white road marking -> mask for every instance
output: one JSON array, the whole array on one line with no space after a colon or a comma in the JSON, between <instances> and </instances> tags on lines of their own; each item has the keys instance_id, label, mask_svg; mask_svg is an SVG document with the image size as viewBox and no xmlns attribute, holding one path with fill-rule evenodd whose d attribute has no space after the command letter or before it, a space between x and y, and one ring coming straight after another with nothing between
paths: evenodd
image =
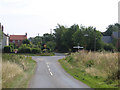
<instances>
[{"instance_id":1,"label":"white road marking","mask_svg":"<svg viewBox=\"0 0 120 90\"><path fill-rule=\"evenodd\" d=\"M47 64L48 69L49 67L49 65Z\"/></svg>"},{"instance_id":2,"label":"white road marking","mask_svg":"<svg viewBox=\"0 0 120 90\"><path fill-rule=\"evenodd\" d=\"M51 76L53 76L52 72L50 72Z\"/></svg>"},{"instance_id":3,"label":"white road marking","mask_svg":"<svg viewBox=\"0 0 120 90\"><path fill-rule=\"evenodd\" d=\"M50 68L48 64L49 63L46 63L49 71L50 75L53 76L52 71L51 73Z\"/></svg>"},{"instance_id":4,"label":"white road marking","mask_svg":"<svg viewBox=\"0 0 120 90\"><path fill-rule=\"evenodd\" d=\"M50 71L50 68L47 69Z\"/></svg>"}]
</instances>

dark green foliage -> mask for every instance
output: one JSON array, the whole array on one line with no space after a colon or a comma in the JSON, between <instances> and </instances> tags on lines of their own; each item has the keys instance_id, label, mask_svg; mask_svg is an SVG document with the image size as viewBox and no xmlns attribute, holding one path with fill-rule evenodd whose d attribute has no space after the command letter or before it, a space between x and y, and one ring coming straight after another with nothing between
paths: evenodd
<instances>
[{"instance_id":1,"label":"dark green foliage","mask_svg":"<svg viewBox=\"0 0 120 90\"><path fill-rule=\"evenodd\" d=\"M46 50L45 48L41 51L44 53L48 53L49 52L47 48Z\"/></svg>"},{"instance_id":2,"label":"dark green foliage","mask_svg":"<svg viewBox=\"0 0 120 90\"><path fill-rule=\"evenodd\" d=\"M23 44L30 44L30 41L28 39L24 39L26 40L23 40Z\"/></svg>"},{"instance_id":3,"label":"dark green foliage","mask_svg":"<svg viewBox=\"0 0 120 90\"><path fill-rule=\"evenodd\" d=\"M54 51L56 46L56 43L52 41L48 41L46 45L47 45L47 49L48 47L50 51Z\"/></svg>"},{"instance_id":4,"label":"dark green foliage","mask_svg":"<svg viewBox=\"0 0 120 90\"><path fill-rule=\"evenodd\" d=\"M79 43L79 46L84 47L84 49L92 51L102 51L100 50L104 49L108 51L114 50L112 49L115 48L111 45L107 45L102 42L102 36L105 35L111 35L113 31L118 31L119 28L120 30L120 25L117 23L113 25L109 25L106 32L101 32L95 28L91 26L87 27L80 25L82 26L80 26L76 24L72 25L73 26L68 27L58 24L54 30L54 32L55 33L51 34L46 33L42 35L44 36L39 36L39 35L34 38L32 38L28 39L32 42L33 46L30 48L41 48L43 52L50 52L55 50L57 52L71 52L76 51L73 47L78 45ZM44 44L48 46L46 47L50 49L48 50L43 50L44 48ZM113 40L113 44L115 47L116 43L116 40ZM84 35L88 34L87 35L87 36Z\"/></svg>"},{"instance_id":5,"label":"dark green foliage","mask_svg":"<svg viewBox=\"0 0 120 90\"><path fill-rule=\"evenodd\" d=\"M19 53L31 53L31 48L29 47L20 47L18 50Z\"/></svg>"},{"instance_id":6,"label":"dark green foliage","mask_svg":"<svg viewBox=\"0 0 120 90\"><path fill-rule=\"evenodd\" d=\"M40 49L38 48L32 48L32 52L30 52L35 54L37 53L40 53Z\"/></svg>"},{"instance_id":7,"label":"dark green foliage","mask_svg":"<svg viewBox=\"0 0 120 90\"><path fill-rule=\"evenodd\" d=\"M42 38L45 44L46 43L49 41L54 41L54 35L52 34L45 33L45 35L44 33Z\"/></svg>"},{"instance_id":8,"label":"dark green foliage","mask_svg":"<svg viewBox=\"0 0 120 90\"><path fill-rule=\"evenodd\" d=\"M105 43L104 46L104 50L108 51L112 51L116 48L111 44L109 44Z\"/></svg>"},{"instance_id":9,"label":"dark green foliage","mask_svg":"<svg viewBox=\"0 0 120 90\"><path fill-rule=\"evenodd\" d=\"M11 47L9 46L5 46L4 49L4 53L10 53L11 51Z\"/></svg>"},{"instance_id":10,"label":"dark green foliage","mask_svg":"<svg viewBox=\"0 0 120 90\"><path fill-rule=\"evenodd\" d=\"M85 47L83 48L89 50L94 50L96 46L96 50L98 50L102 48L102 42L101 40L102 36L101 32L97 31L96 28L91 27L87 27L81 26L79 28L79 26L75 24L73 25L69 28L66 27L58 24L58 26L55 30L54 28L55 34L56 49L61 52L63 52L74 51L73 47L78 45L78 43L81 47ZM88 36L85 36L86 33ZM95 38L96 36L96 40Z\"/></svg>"},{"instance_id":11,"label":"dark green foliage","mask_svg":"<svg viewBox=\"0 0 120 90\"><path fill-rule=\"evenodd\" d=\"M38 43L41 44L42 42L42 37L38 36L37 36L33 38L29 38L29 40L33 43L31 44L38 45Z\"/></svg>"},{"instance_id":12,"label":"dark green foliage","mask_svg":"<svg viewBox=\"0 0 120 90\"><path fill-rule=\"evenodd\" d=\"M117 31L119 31L120 29L120 24L116 23L113 25L109 25L107 29L107 30L102 34L106 36L111 36L112 34L112 32Z\"/></svg>"},{"instance_id":13,"label":"dark green foliage","mask_svg":"<svg viewBox=\"0 0 120 90\"><path fill-rule=\"evenodd\" d=\"M14 43L10 43L9 45L11 48L11 52L14 52L14 49L16 49L16 45Z\"/></svg>"}]
</instances>

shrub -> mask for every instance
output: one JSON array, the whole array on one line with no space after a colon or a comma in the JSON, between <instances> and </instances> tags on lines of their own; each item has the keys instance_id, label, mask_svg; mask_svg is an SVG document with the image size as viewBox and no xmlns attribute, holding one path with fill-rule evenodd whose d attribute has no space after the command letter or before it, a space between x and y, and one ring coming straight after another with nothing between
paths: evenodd
<instances>
[{"instance_id":1,"label":"shrub","mask_svg":"<svg viewBox=\"0 0 120 90\"><path fill-rule=\"evenodd\" d=\"M25 53L31 53L31 48L30 47L26 47L25 49Z\"/></svg>"},{"instance_id":2,"label":"shrub","mask_svg":"<svg viewBox=\"0 0 120 90\"><path fill-rule=\"evenodd\" d=\"M32 53L36 54L34 53L40 53L40 49L38 48L32 48Z\"/></svg>"},{"instance_id":3,"label":"shrub","mask_svg":"<svg viewBox=\"0 0 120 90\"><path fill-rule=\"evenodd\" d=\"M5 54L6 53L10 53L11 51L11 47L9 46L5 46L4 49Z\"/></svg>"},{"instance_id":4,"label":"shrub","mask_svg":"<svg viewBox=\"0 0 120 90\"><path fill-rule=\"evenodd\" d=\"M43 49L42 51L43 53L47 53L49 51L47 49Z\"/></svg>"},{"instance_id":5,"label":"shrub","mask_svg":"<svg viewBox=\"0 0 120 90\"><path fill-rule=\"evenodd\" d=\"M104 50L109 51L111 51L115 49L113 45L111 44L104 44Z\"/></svg>"},{"instance_id":6,"label":"shrub","mask_svg":"<svg viewBox=\"0 0 120 90\"><path fill-rule=\"evenodd\" d=\"M29 47L20 47L18 50L19 53L31 53L31 48Z\"/></svg>"},{"instance_id":7,"label":"shrub","mask_svg":"<svg viewBox=\"0 0 120 90\"><path fill-rule=\"evenodd\" d=\"M28 39L24 39L26 40L23 40L23 44L30 44L30 41Z\"/></svg>"}]
</instances>

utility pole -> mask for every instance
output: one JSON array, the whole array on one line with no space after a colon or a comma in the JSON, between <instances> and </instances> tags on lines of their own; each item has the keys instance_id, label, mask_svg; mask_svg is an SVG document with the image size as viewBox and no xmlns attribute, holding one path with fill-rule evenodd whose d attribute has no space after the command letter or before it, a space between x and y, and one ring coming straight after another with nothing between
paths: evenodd
<instances>
[{"instance_id":1,"label":"utility pole","mask_svg":"<svg viewBox=\"0 0 120 90\"><path fill-rule=\"evenodd\" d=\"M94 46L94 51L96 51L96 28L94 28L95 35Z\"/></svg>"},{"instance_id":2,"label":"utility pole","mask_svg":"<svg viewBox=\"0 0 120 90\"><path fill-rule=\"evenodd\" d=\"M52 29L50 29L50 34L52 34Z\"/></svg>"}]
</instances>

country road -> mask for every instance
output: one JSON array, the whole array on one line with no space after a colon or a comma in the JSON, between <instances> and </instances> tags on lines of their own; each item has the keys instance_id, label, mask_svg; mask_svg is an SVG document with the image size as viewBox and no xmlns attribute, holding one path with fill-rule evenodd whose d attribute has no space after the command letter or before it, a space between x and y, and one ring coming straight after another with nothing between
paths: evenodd
<instances>
[{"instance_id":1,"label":"country road","mask_svg":"<svg viewBox=\"0 0 120 90\"><path fill-rule=\"evenodd\" d=\"M64 58L65 56L58 54L55 54L59 56L35 56L31 57L37 62L37 65L35 73L31 80L29 84L29 88L89 88L88 86L79 81L75 79L67 73L64 70L59 63L58 60Z\"/></svg>"}]
</instances>

